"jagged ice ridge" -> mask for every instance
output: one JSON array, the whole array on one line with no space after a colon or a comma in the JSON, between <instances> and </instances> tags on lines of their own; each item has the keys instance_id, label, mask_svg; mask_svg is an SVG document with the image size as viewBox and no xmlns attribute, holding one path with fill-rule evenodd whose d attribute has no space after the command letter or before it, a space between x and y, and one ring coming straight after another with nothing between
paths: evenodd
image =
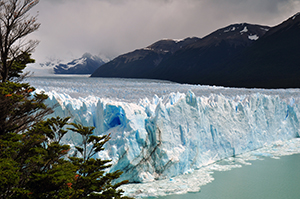
<instances>
[{"instance_id":1,"label":"jagged ice ridge","mask_svg":"<svg viewBox=\"0 0 300 199\"><path fill-rule=\"evenodd\" d=\"M209 96L197 96L191 91L184 93L171 93L164 97L154 96L152 100L145 98L136 103L124 102L120 100L108 99L93 96L73 98L66 94L50 90L47 104L51 105L60 104L55 110L54 114L62 117L71 116L73 121L89 126L96 126L95 135L111 134L112 139L106 144L104 152L97 154L98 158L113 159L113 165L111 170L120 170L125 171L121 179L128 179L132 182L146 182L173 177L182 174L189 173L194 170L213 163L219 160L254 150L275 142L288 140L299 137L299 106L296 98L287 96L283 100L280 96L255 93L247 95L238 95L234 98L225 96L221 94L213 94ZM69 131L64 140L67 144L81 144L81 137Z\"/></svg>"}]
</instances>

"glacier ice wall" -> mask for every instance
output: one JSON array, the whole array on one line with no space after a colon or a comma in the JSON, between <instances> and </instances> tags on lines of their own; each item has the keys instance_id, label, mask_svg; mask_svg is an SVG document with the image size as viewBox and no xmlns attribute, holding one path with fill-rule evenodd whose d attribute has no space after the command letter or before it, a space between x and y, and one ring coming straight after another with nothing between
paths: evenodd
<instances>
[{"instance_id":1,"label":"glacier ice wall","mask_svg":"<svg viewBox=\"0 0 300 199\"><path fill-rule=\"evenodd\" d=\"M163 98L155 97L151 100L146 98L137 103L130 103L90 96L85 98L73 98L66 94L54 92L46 92L50 96L47 102L50 106L60 104L55 109L54 115L63 117L70 116L73 121L86 125L96 127L95 135L111 134L111 140L107 143L105 152L97 154L98 158L113 159L113 166L110 170L118 170L125 171L121 179L128 179L132 182L144 182L171 177L186 173L224 158L260 148L275 141L288 140L299 136L299 107L293 98L283 100L278 96L266 95L257 93L248 95L237 96L233 98L213 94L208 97L200 96L196 97L194 93L190 91L185 94L179 93L172 93ZM69 131L64 141L70 144L81 144L80 136Z\"/></svg>"}]
</instances>

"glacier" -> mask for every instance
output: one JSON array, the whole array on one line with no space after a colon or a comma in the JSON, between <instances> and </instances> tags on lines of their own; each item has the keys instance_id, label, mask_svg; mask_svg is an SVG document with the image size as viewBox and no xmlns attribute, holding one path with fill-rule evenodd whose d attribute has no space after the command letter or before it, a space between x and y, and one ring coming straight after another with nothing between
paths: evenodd
<instances>
[{"instance_id":1,"label":"glacier","mask_svg":"<svg viewBox=\"0 0 300 199\"><path fill-rule=\"evenodd\" d=\"M163 102L159 97L152 101L144 100L139 104L112 101L90 96L86 98L75 99L65 94L59 94L55 92L47 93L49 97L47 104L51 105L60 104L55 110L55 115L64 117L71 116L73 121L88 126L95 126L95 135L111 134L112 139L107 143L105 154L99 154L99 158L112 158L114 165L111 170L124 170L123 178L128 179L132 182L143 182L175 176L212 163L221 159L257 149L278 140L288 140L299 136L298 106L293 106L281 101L279 97L275 97L259 94L248 96L237 101L233 101L221 95L213 95L209 97L197 97L190 90L187 94L174 93L170 94L168 102ZM80 144L80 137L77 138L70 132L65 138L68 143Z\"/></svg>"},{"instance_id":2,"label":"glacier","mask_svg":"<svg viewBox=\"0 0 300 199\"><path fill-rule=\"evenodd\" d=\"M272 150L276 151L281 143L292 140L296 142L299 135L299 90L274 90L275 94L270 94L271 90L255 90L218 88L198 86L205 94L201 94L195 87L185 88L187 92L166 92L159 96L153 93L135 100L124 100L112 97L97 96L92 92L87 96L70 95L60 89L48 90L45 85L37 88L37 93L44 89L49 97L46 103L56 108L52 116L71 117L71 121L79 123L83 125L95 127L94 135L111 134L111 140L106 144L104 152L99 153L96 157L106 159L111 159L113 165L110 171L120 170L124 172L120 180L126 179L134 183L149 183L153 187L158 182L170 182L178 181L178 176L186 176L180 179L191 178L191 173L201 173L203 184L212 180L208 170L204 171L200 168L207 168L220 160L236 158L241 161L241 156L252 152L256 156L263 156L270 152L253 152L267 146L273 146ZM81 137L74 133L68 132L63 140L72 146L81 144ZM188 190L189 185L182 185L182 180L179 187L172 191ZM125 190L135 193L142 188L131 188L138 185L134 184ZM168 185L164 183L162 186L168 189L175 184ZM216 92L217 89L225 90L225 92ZM157 83L160 88L165 83ZM109 88L110 92L117 88ZM153 189L147 188L148 193ZM239 167L234 163L232 167ZM192 191L198 188L191 188ZM74 88L69 88L74 92Z\"/></svg>"}]
</instances>

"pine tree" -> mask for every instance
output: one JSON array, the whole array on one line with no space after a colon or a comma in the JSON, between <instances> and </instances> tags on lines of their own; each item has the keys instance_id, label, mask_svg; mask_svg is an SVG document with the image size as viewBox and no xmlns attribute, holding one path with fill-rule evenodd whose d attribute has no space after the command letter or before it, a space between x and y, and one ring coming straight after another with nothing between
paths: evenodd
<instances>
[{"instance_id":1,"label":"pine tree","mask_svg":"<svg viewBox=\"0 0 300 199\"><path fill-rule=\"evenodd\" d=\"M104 150L103 145L110 140L110 135L106 135L99 137L93 135L94 127L85 127L79 124L73 123L72 124L74 128L68 128L71 130L78 133L82 136L82 147L75 146L76 152L80 152L80 157L76 157L77 153L74 157L70 157L71 162L76 165L78 169L74 184L72 186L74 193L71 198L77 199L78 198L130 198L128 197L121 197L123 190L117 190L117 188L129 181L123 181L119 183L113 184L111 183L118 178L123 172L117 171L110 173L105 173L105 170L111 166L110 162L112 160L105 160L97 159L93 158L93 156L103 150Z\"/></svg>"}]
</instances>

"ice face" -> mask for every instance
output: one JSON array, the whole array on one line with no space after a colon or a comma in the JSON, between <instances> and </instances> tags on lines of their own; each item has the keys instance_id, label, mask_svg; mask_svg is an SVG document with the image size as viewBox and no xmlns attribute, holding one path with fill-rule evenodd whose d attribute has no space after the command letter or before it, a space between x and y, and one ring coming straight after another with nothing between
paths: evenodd
<instances>
[{"instance_id":1,"label":"ice face","mask_svg":"<svg viewBox=\"0 0 300 199\"><path fill-rule=\"evenodd\" d=\"M156 181L144 183L127 184L121 187L125 191L126 195L131 196L137 198L146 197L150 197L163 196L173 194L183 194L193 192L199 192L202 186L211 182L215 179L212 174L216 171L226 171L241 167L245 165L251 165L253 161L258 160L263 160L267 157L278 159L282 156L286 155L299 154L300 152L300 139L298 138L285 141L278 141L270 145L267 145L257 150L244 153L240 155L233 157L226 158L209 165L201 167L200 169L195 170L192 172L186 172L185 174L174 177Z\"/></svg>"},{"instance_id":2,"label":"ice face","mask_svg":"<svg viewBox=\"0 0 300 199\"><path fill-rule=\"evenodd\" d=\"M154 96L152 100L146 98L137 103L133 103L91 96L83 98L72 98L68 94L52 91L47 93L49 97L47 104L51 105L60 104L55 110L54 114L62 117L71 116L72 121L89 126L95 126L95 135L111 134L111 140L106 144L104 153L99 153L96 157L114 160L111 171L120 170L124 172L120 180L128 179L132 182L149 182L159 179L166 179L183 174L189 173L194 170L213 163L219 160L248 152L279 141L289 140L299 136L299 107L296 98L286 96L284 100L276 95L269 95L257 93L252 93L248 95L237 95L233 98L218 94L212 94L208 96L196 96L191 90L184 93L170 93L163 97ZM69 132L63 140L70 144L81 144L80 136Z\"/></svg>"}]
</instances>

